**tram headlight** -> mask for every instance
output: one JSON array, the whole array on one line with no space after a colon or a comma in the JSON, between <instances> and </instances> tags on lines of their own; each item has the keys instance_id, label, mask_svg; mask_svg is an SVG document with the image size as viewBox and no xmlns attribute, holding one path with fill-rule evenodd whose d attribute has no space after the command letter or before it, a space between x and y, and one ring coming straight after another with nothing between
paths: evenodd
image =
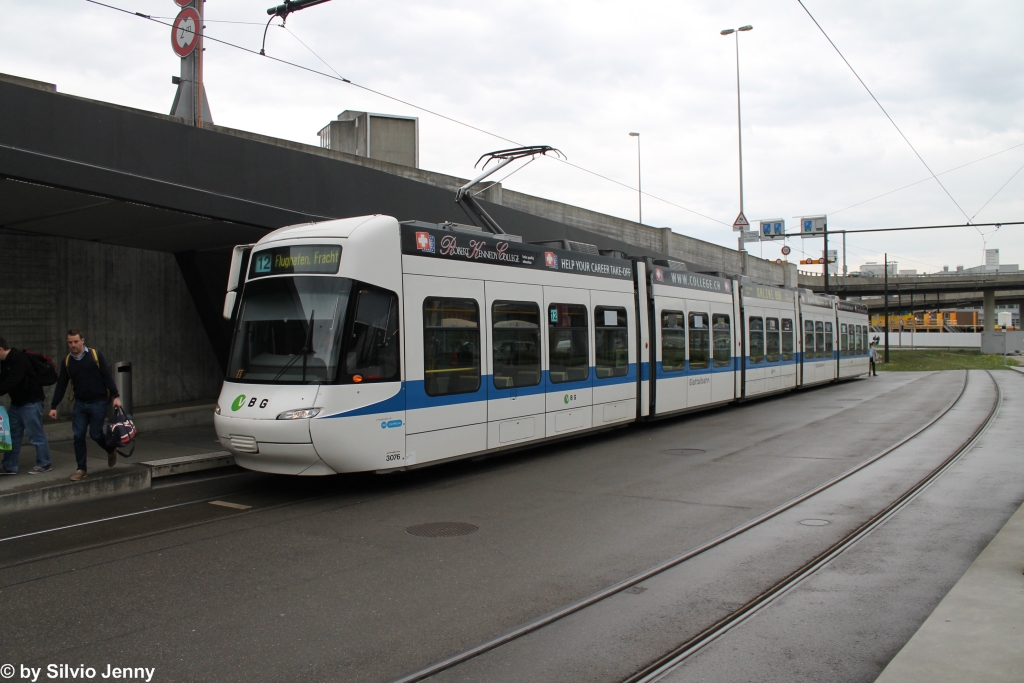
<instances>
[{"instance_id":1,"label":"tram headlight","mask_svg":"<svg viewBox=\"0 0 1024 683\"><path fill-rule=\"evenodd\" d=\"M281 420L308 419L315 417L322 410L319 408L306 408L287 411L277 415L276 419Z\"/></svg>"},{"instance_id":2,"label":"tram headlight","mask_svg":"<svg viewBox=\"0 0 1024 683\"><path fill-rule=\"evenodd\" d=\"M215 415L220 415L221 413L221 409L219 404L218 402L215 406L215 410L214 411Z\"/></svg>"}]
</instances>

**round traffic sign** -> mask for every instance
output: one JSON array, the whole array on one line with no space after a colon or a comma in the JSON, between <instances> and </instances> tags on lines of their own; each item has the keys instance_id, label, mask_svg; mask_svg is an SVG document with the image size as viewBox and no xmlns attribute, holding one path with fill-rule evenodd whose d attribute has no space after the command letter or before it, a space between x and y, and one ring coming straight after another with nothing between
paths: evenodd
<instances>
[{"instance_id":1,"label":"round traffic sign","mask_svg":"<svg viewBox=\"0 0 1024 683\"><path fill-rule=\"evenodd\" d=\"M185 7L191 5L193 1L194 0L174 0L174 1L177 5L181 7Z\"/></svg>"},{"instance_id":2,"label":"round traffic sign","mask_svg":"<svg viewBox=\"0 0 1024 683\"><path fill-rule=\"evenodd\" d=\"M787 245L786 245L782 247L781 252L784 255L789 255L791 252L791 248Z\"/></svg>"},{"instance_id":3,"label":"round traffic sign","mask_svg":"<svg viewBox=\"0 0 1024 683\"><path fill-rule=\"evenodd\" d=\"M173 22L171 40L172 48L176 55L183 58L188 56L195 48L199 41L198 36L201 20L198 12L193 7L187 7L180 12Z\"/></svg>"},{"instance_id":4,"label":"round traffic sign","mask_svg":"<svg viewBox=\"0 0 1024 683\"><path fill-rule=\"evenodd\" d=\"M781 258L777 258L775 262L776 262L776 264L780 265L784 262L783 261Z\"/></svg>"}]
</instances>

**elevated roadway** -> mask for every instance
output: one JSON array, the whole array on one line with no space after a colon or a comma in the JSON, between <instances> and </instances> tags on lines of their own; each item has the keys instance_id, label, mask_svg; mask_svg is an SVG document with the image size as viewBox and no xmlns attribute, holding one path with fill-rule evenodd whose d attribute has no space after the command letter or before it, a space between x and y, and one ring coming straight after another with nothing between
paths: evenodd
<instances>
[{"instance_id":1,"label":"elevated roadway","mask_svg":"<svg viewBox=\"0 0 1024 683\"><path fill-rule=\"evenodd\" d=\"M962 275L941 275L889 276L887 286L883 277L830 276L828 292L843 298L852 297L883 296L887 288L890 295L902 294L920 296L994 291L995 292L1024 291L1024 270L1013 273ZM825 292L823 276L799 272L798 277L799 286L820 293Z\"/></svg>"}]
</instances>

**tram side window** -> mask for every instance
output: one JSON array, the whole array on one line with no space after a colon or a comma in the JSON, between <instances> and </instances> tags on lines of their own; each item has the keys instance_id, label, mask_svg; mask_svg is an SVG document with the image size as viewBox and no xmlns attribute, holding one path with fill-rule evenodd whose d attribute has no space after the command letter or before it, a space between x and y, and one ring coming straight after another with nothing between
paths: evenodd
<instances>
[{"instance_id":1,"label":"tram side window","mask_svg":"<svg viewBox=\"0 0 1024 683\"><path fill-rule=\"evenodd\" d=\"M709 317L707 313L689 313L689 369L704 369L710 367L710 336Z\"/></svg>"},{"instance_id":2,"label":"tram side window","mask_svg":"<svg viewBox=\"0 0 1024 683\"><path fill-rule=\"evenodd\" d=\"M781 359L784 361L792 361L794 356L794 331L792 319L781 319Z\"/></svg>"},{"instance_id":3,"label":"tram side window","mask_svg":"<svg viewBox=\"0 0 1024 683\"><path fill-rule=\"evenodd\" d=\"M825 346L824 323L820 321L815 321L815 354L816 358L825 358Z\"/></svg>"},{"instance_id":4,"label":"tram side window","mask_svg":"<svg viewBox=\"0 0 1024 683\"><path fill-rule=\"evenodd\" d=\"M715 367L727 367L731 365L731 350L732 346L730 322L730 316L722 314L713 314L712 318L713 332L713 361Z\"/></svg>"},{"instance_id":5,"label":"tram side window","mask_svg":"<svg viewBox=\"0 0 1024 683\"><path fill-rule=\"evenodd\" d=\"M548 309L549 339L549 376L552 383L560 383L586 380L589 375L589 359L587 309L585 305L575 304L562 304L552 303Z\"/></svg>"},{"instance_id":6,"label":"tram side window","mask_svg":"<svg viewBox=\"0 0 1024 683\"><path fill-rule=\"evenodd\" d=\"M825 350L825 357L832 358L834 354L833 352L834 348L833 343L833 323L829 322L824 323Z\"/></svg>"},{"instance_id":7,"label":"tram side window","mask_svg":"<svg viewBox=\"0 0 1024 683\"><path fill-rule=\"evenodd\" d=\"M686 346L685 341L686 335L684 326L685 320L684 314L679 311L666 311L661 312L661 333L662 371L667 372L679 372L685 370L686 352Z\"/></svg>"},{"instance_id":8,"label":"tram side window","mask_svg":"<svg viewBox=\"0 0 1024 683\"><path fill-rule=\"evenodd\" d=\"M626 309L619 307L605 307L597 306L595 310L595 340L596 374L598 379L626 376L629 370L628 339L628 322Z\"/></svg>"},{"instance_id":9,"label":"tram side window","mask_svg":"<svg viewBox=\"0 0 1024 683\"><path fill-rule=\"evenodd\" d=\"M852 329L852 325L848 328L847 324L844 323L840 325L840 356L849 356L849 344L848 329Z\"/></svg>"},{"instance_id":10,"label":"tram side window","mask_svg":"<svg viewBox=\"0 0 1024 683\"><path fill-rule=\"evenodd\" d=\"M438 396L476 392L481 385L479 307L474 299L427 297L423 305L424 343L424 388L427 395Z\"/></svg>"},{"instance_id":11,"label":"tram side window","mask_svg":"<svg viewBox=\"0 0 1024 683\"><path fill-rule=\"evenodd\" d=\"M397 296L389 291L363 285L357 295L356 307L346 345L344 382L383 382L400 381L398 303Z\"/></svg>"},{"instance_id":12,"label":"tram side window","mask_svg":"<svg viewBox=\"0 0 1024 683\"><path fill-rule=\"evenodd\" d=\"M749 335L750 339L749 346L749 354L751 363L755 364L763 362L765 357L764 329L764 323L762 317L754 317L752 316L748 318Z\"/></svg>"},{"instance_id":13,"label":"tram side window","mask_svg":"<svg viewBox=\"0 0 1024 683\"><path fill-rule=\"evenodd\" d=\"M766 358L768 362L778 362L780 359L780 332L779 319L775 318L765 318L765 326Z\"/></svg>"},{"instance_id":14,"label":"tram side window","mask_svg":"<svg viewBox=\"0 0 1024 683\"><path fill-rule=\"evenodd\" d=\"M815 358L815 346L814 321L805 321L804 344L804 359L811 359Z\"/></svg>"},{"instance_id":15,"label":"tram side window","mask_svg":"<svg viewBox=\"0 0 1024 683\"><path fill-rule=\"evenodd\" d=\"M539 385L541 377L540 350L540 308L535 302L497 301L492 304L493 372L493 385L499 389L513 388Z\"/></svg>"}]
</instances>

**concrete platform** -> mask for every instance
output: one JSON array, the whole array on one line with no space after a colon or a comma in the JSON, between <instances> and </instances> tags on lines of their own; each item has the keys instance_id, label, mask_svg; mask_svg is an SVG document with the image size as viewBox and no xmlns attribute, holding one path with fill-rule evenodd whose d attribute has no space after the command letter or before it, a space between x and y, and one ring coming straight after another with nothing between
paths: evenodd
<instances>
[{"instance_id":1,"label":"concrete platform","mask_svg":"<svg viewBox=\"0 0 1024 683\"><path fill-rule=\"evenodd\" d=\"M234 458L222 449L211 424L160 431L141 431L136 441L136 451L130 459L120 458L114 467L108 467L107 456L94 442L89 441L89 477L76 483L68 480L77 468L72 441L51 441L50 446L53 471L35 475L27 474L35 464L35 448L29 445L22 446L18 475L0 477L0 514L44 506L112 496L151 488L154 478L218 467L234 466Z\"/></svg>"},{"instance_id":2,"label":"concrete platform","mask_svg":"<svg viewBox=\"0 0 1024 683\"><path fill-rule=\"evenodd\" d=\"M140 434L189 427L212 426L215 402L208 400L186 402L143 407L133 412L133 419ZM70 418L63 418L55 421L44 419L44 428L49 442L71 441L73 437Z\"/></svg>"},{"instance_id":3,"label":"concrete platform","mask_svg":"<svg viewBox=\"0 0 1024 683\"><path fill-rule=\"evenodd\" d=\"M878 677L875 683L959 683L970 680L976 683L1018 682L1024 679L1024 505L1022 505L976 560L915 634Z\"/></svg>"}]
</instances>

